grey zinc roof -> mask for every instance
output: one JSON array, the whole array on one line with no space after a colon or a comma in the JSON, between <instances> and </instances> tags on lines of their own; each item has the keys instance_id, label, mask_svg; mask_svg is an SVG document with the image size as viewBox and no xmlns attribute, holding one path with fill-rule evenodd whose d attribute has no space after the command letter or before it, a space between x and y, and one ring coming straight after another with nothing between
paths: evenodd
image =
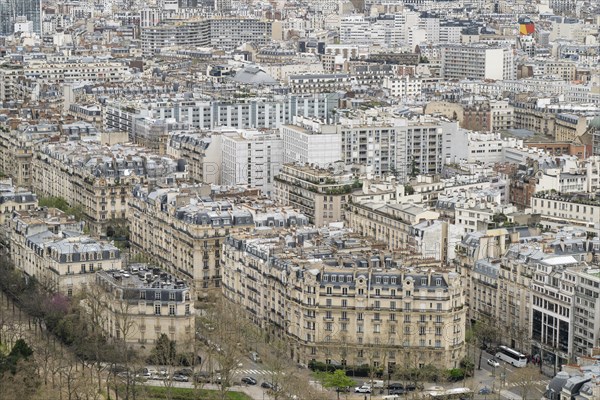
<instances>
[{"instance_id":1,"label":"grey zinc roof","mask_svg":"<svg viewBox=\"0 0 600 400\"><path fill-rule=\"evenodd\" d=\"M254 66L249 66L251 67L246 67L238 71L232 79L236 82L247 84L260 85L274 85L278 83L277 81L268 74L259 68Z\"/></svg>"}]
</instances>

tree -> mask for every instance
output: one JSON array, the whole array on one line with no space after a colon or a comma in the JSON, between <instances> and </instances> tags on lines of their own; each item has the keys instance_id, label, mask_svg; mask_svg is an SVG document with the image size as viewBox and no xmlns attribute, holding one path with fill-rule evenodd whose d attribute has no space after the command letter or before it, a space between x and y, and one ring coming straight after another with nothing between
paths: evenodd
<instances>
[{"instance_id":1,"label":"tree","mask_svg":"<svg viewBox=\"0 0 600 400\"><path fill-rule=\"evenodd\" d=\"M534 397L533 392L537 383L541 378L540 376L541 372L534 365L529 364L525 367L517 370L511 374L509 380L519 392L521 396L522 400L526 400Z\"/></svg>"},{"instance_id":2,"label":"tree","mask_svg":"<svg viewBox=\"0 0 600 400\"><path fill-rule=\"evenodd\" d=\"M206 353L208 358L207 365L211 374L217 370L220 378L218 382L219 386L219 396L221 400L225 400L228 391L233 384L233 374L245 350L248 337L250 321L248 321L240 308L222 296L217 296L216 298L207 300L199 318L199 330L207 345Z\"/></svg>"},{"instance_id":3,"label":"tree","mask_svg":"<svg viewBox=\"0 0 600 400\"><path fill-rule=\"evenodd\" d=\"M151 358L151 363L158 365L172 365L175 363L177 356L175 342L169 339L166 334L162 333L158 339L155 347L152 351Z\"/></svg>"},{"instance_id":4,"label":"tree","mask_svg":"<svg viewBox=\"0 0 600 400\"><path fill-rule=\"evenodd\" d=\"M490 344L496 342L500 334L498 326L489 319L476 321L472 326L469 332L467 332L467 340L471 342L473 346L479 348L478 360L477 365L478 370L481 370L482 357L484 349L488 348Z\"/></svg>"},{"instance_id":5,"label":"tree","mask_svg":"<svg viewBox=\"0 0 600 400\"><path fill-rule=\"evenodd\" d=\"M337 392L337 398L339 399L340 395L340 391L344 390L345 388L350 387L355 385L355 381L346 375L346 371L339 369L331 373L326 372L318 373L317 375L318 379L322 382L323 387L328 388L335 388Z\"/></svg>"}]
</instances>

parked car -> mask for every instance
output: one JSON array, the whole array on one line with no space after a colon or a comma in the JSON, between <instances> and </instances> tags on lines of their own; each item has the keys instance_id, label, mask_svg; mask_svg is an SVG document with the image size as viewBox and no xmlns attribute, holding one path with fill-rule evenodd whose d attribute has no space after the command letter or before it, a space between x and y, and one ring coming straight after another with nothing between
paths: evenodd
<instances>
[{"instance_id":1,"label":"parked car","mask_svg":"<svg viewBox=\"0 0 600 400\"><path fill-rule=\"evenodd\" d=\"M195 378L196 382L201 383L210 383L211 380L210 373L206 371L200 371L195 374Z\"/></svg>"},{"instance_id":2,"label":"parked car","mask_svg":"<svg viewBox=\"0 0 600 400\"><path fill-rule=\"evenodd\" d=\"M408 383L405 388L406 391L415 391L417 388L417 386L413 383Z\"/></svg>"},{"instance_id":3,"label":"parked car","mask_svg":"<svg viewBox=\"0 0 600 400\"><path fill-rule=\"evenodd\" d=\"M369 393L369 395L372 391L372 390L371 386L367 385L363 385L359 387L356 387L355 389L355 393Z\"/></svg>"},{"instance_id":4,"label":"parked car","mask_svg":"<svg viewBox=\"0 0 600 400\"><path fill-rule=\"evenodd\" d=\"M180 375L178 374L173 376L173 380L177 382L189 382L189 377L184 375Z\"/></svg>"},{"instance_id":5,"label":"parked car","mask_svg":"<svg viewBox=\"0 0 600 400\"><path fill-rule=\"evenodd\" d=\"M389 395L402 395L406 393L405 389L401 388L397 388L395 389L389 389Z\"/></svg>"},{"instance_id":6,"label":"parked car","mask_svg":"<svg viewBox=\"0 0 600 400\"><path fill-rule=\"evenodd\" d=\"M273 389L274 387L275 386L271 383L265 381L261 383L261 387L267 389Z\"/></svg>"},{"instance_id":7,"label":"parked car","mask_svg":"<svg viewBox=\"0 0 600 400\"><path fill-rule=\"evenodd\" d=\"M242 382L247 384L250 385L256 385L257 383L256 379L255 379L251 377L243 377L241 380Z\"/></svg>"},{"instance_id":8,"label":"parked car","mask_svg":"<svg viewBox=\"0 0 600 400\"><path fill-rule=\"evenodd\" d=\"M184 368L174 372L174 375L181 375L189 377L193 375L193 370L190 368Z\"/></svg>"},{"instance_id":9,"label":"parked car","mask_svg":"<svg viewBox=\"0 0 600 400\"><path fill-rule=\"evenodd\" d=\"M485 387L479 390L479 394L486 395L491 394L492 392L491 388Z\"/></svg>"},{"instance_id":10,"label":"parked car","mask_svg":"<svg viewBox=\"0 0 600 400\"><path fill-rule=\"evenodd\" d=\"M500 364L496 359L490 358L491 359L487 359L487 364L495 368L499 367L500 365Z\"/></svg>"}]
</instances>

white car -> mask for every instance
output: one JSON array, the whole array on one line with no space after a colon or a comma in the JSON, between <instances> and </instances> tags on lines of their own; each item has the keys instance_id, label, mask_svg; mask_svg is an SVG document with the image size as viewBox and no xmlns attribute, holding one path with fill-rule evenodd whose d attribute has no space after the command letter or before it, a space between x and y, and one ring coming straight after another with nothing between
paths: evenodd
<instances>
[{"instance_id":1,"label":"white car","mask_svg":"<svg viewBox=\"0 0 600 400\"><path fill-rule=\"evenodd\" d=\"M500 365L500 363L496 360L492 358L491 359L487 359L487 364L495 368L499 367Z\"/></svg>"},{"instance_id":2,"label":"white car","mask_svg":"<svg viewBox=\"0 0 600 400\"><path fill-rule=\"evenodd\" d=\"M368 385L363 385L359 387L356 387L355 389L355 393L371 393L372 391L371 387Z\"/></svg>"}]
</instances>

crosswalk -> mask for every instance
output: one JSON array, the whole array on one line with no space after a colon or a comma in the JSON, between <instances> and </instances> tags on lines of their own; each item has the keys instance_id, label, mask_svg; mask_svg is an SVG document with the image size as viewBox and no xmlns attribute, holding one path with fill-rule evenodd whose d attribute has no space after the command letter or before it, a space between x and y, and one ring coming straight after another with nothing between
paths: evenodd
<instances>
[{"instance_id":1,"label":"crosswalk","mask_svg":"<svg viewBox=\"0 0 600 400\"><path fill-rule=\"evenodd\" d=\"M548 383L548 381L546 380L540 380L538 381L528 382L527 386L543 386L545 387ZM513 382L509 382L504 385L504 388L512 388L520 386L522 386L522 384Z\"/></svg>"},{"instance_id":2,"label":"crosswalk","mask_svg":"<svg viewBox=\"0 0 600 400\"><path fill-rule=\"evenodd\" d=\"M266 375L271 373L272 372L267 370L249 369L237 369L233 372L235 372L235 374L244 375Z\"/></svg>"},{"instance_id":3,"label":"crosswalk","mask_svg":"<svg viewBox=\"0 0 600 400\"><path fill-rule=\"evenodd\" d=\"M237 369L233 372L237 375L274 375L278 374L278 372L266 370L254 369Z\"/></svg>"}]
</instances>

